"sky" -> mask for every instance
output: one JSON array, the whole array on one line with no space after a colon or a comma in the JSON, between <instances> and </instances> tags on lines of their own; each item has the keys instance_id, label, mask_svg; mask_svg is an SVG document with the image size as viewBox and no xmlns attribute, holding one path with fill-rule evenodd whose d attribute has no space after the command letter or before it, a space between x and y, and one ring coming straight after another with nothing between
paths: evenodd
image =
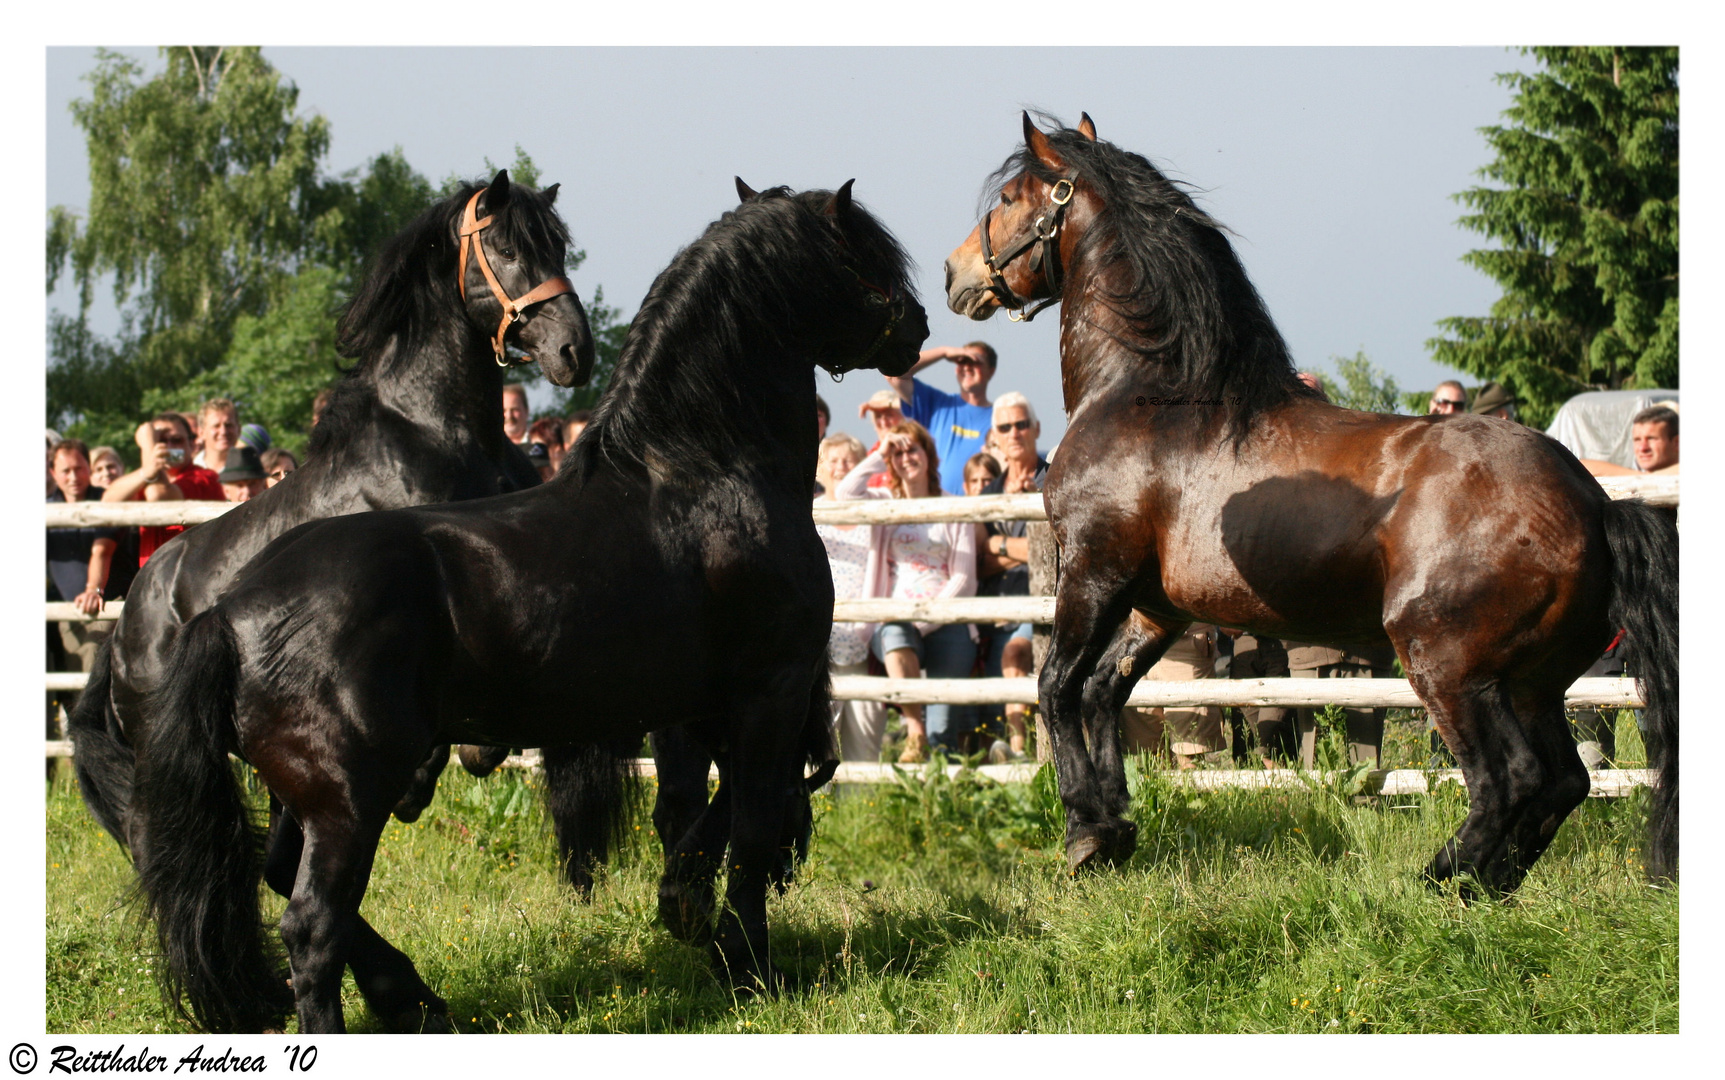
<instances>
[{"instance_id":1,"label":"sky","mask_svg":"<svg viewBox=\"0 0 1725 1080\"><path fill-rule=\"evenodd\" d=\"M427 177L479 176L486 160L506 165L520 144L561 191L559 206L588 259L573 278L584 302L602 285L606 302L632 314L659 269L735 201L733 175L755 186L832 187L855 177L855 195L892 229L918 263L933 345L986 339L1002 357L990 395L1019 389L1039 407L1045 448L1063 433L1055 308L1027 325L965 320L944 307L943 259L974 227L983 180L1020 141L1020 109L1043 108L1071 124L1088 111L1103 138L1137 152L1194 189L1198 202L1234 232L1233 243L1302 368L1333 370L1333 358L1362 350L1405 389L1427 389L1455 373L1431 362L1424 344L1444 316L1485 314L1498 290L1459 259L1486 240L1456 225L1462 209L1450 196L1474 185L1491 152L1477 129L1495 123L1512 99L1495 74L1534 68L1519 52L1493 47L1099 48L456 48L270 47L265 56L300 90L300 109L327 117L333 135L325 170L342 173L395 146ZM66 107L86 93L93 48L47 49L46 203L84 209L89 191L83 139ZM856 408L884 383L871 372L819 383L839 430L868 435ZM956 390L950 364L924 376L937 389ZM107 292L93 317L99 330L117 325ZM75 311L76 295L63 284L49 306ZM507 85L480 93L486 72L508 72ZM152 68L160 66L154 49L128 49Z\"/></svg>"}]
</instances>

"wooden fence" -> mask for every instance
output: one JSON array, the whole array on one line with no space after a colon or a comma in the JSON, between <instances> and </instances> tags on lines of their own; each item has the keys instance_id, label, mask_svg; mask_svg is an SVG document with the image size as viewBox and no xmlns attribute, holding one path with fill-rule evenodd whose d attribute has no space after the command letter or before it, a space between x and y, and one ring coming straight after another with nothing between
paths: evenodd
<instances>
[{"instance_id":1,"label":"wooden fence","mask_svg":"<svg viewBox=\"0 0 1725 1080\"><path fill-rule=\"evenodd\" d=\"M1310 706L1421 707L1421 703L1406 679L1281 679L1213 679L1173 682L1140 681L1127 703L1136 706ZM845 525L931 522L1046 521L1041 494L897 500L817 501L812 512L816 523ZM1007 622L1051 623L1055 604L1053 596L973 597L935 601L845 600L835 603L834 620L845 622L920 621L938 623ZM840 700L865 700L899 704L1036 704L1035 679L901 679L836 676L833 695ZM235 504L185 501L164 503L102 503L48 504L46 527L196 524L231 510ZM1566 707L1635 708L1644 704L1632 679L1581 678L1566 692ZM1601 477L1600 482L1612 498L1639 497L1656 506L1679 505L1678 477ZM1300 783L1291 770L1236 773L1205 769L1188 781L1199 785ZM1371 781L1388 794L1425 789L1429 772L1397 769ZM838 780L858 783L891 777L890 767L847 761ZM1594 794L1615 794L1621 785L1646 782L1639 770L1611 770L1612 778L1596 781ZM83 673L47 673L47 691L82 689L87 677ZM46 604L47 620L92 621L70 604ZM988 766L983 773L1001 772L1001 779L1016 778L1027 766ZM117 619L125 606L115 601L94 619ZM70 754L70 744L50 742L49 756Z\"/></svg>"}]
</instances>

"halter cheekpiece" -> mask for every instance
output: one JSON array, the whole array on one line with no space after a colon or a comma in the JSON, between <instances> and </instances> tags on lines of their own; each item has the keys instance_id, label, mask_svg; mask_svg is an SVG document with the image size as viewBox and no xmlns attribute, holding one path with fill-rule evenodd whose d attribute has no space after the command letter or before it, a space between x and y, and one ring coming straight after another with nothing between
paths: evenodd
<instances>
[{"instance_id":1,"label":"halter cheekpiece","mask_svg":"<svg viewBox=\"0 0 1725 1080\"><path fill-rule=\"evenodd\" d=\"M989 288L1007 309L1009 320L1029 323L1039 311L1059 301L1061 296L1058 237L1066 210L1073 196L1076 172L1056 181L1050 192L1051 209L1037 215L1029 232L999 254L992 252L989 235L992 209L986 212L979 229L982 256L990 274ZM1052 295L1027 308L1031 300L1015 294L1005 280L1002 271L1008 264L1034 247L1039 248L1031 264L1043 272Z\"/></svg>"},{"instance_id":2,"label":"halter cheekpiece","mask_svg":"<svg viewBox=\"0 0 1725 1080\"><path fill-rule=\"evenodd\" d=\"M505 348L505 336L511 324L522 318L525 309L537 303L565 293L574 293L574 286L565 276L555 276L547 279L519 298L510 298L493 272L477 234L494 223L497 216L490 215L478 220L476 213L477 202L489 188L482 188L471 197L466 206L459 231L460 247L458 283L462 300L466 300L466 271L470 248L493 294L502 306L503 316L492 342L498 366L510 367Z\"/></svg>"}]
</instances>

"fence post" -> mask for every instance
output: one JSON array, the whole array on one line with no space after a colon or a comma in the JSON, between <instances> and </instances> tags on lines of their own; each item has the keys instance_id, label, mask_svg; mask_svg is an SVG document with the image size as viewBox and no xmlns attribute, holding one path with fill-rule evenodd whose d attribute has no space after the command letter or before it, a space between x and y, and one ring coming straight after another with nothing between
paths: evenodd
<instances>
[{"instance_id":1,"label":"fence post","mask_svg":"<svg viewBox=\"0 0 1725 1080\"><path fill-rule=\"evenodd\" d=\"M1034 596L1055 596L1059 570L1059 552L1049 524L1045 521L1027 523L1027 537L1030 557L1029 568L1030 593ZM1039 677L1051 643L1051 626L1037 623L1034 627L1033 646L1034 673ZM1037 708L1034 713L1037 762L1046 762L1052 760L1052 745L1041 709Z\"/></svg>"}]
</instances>

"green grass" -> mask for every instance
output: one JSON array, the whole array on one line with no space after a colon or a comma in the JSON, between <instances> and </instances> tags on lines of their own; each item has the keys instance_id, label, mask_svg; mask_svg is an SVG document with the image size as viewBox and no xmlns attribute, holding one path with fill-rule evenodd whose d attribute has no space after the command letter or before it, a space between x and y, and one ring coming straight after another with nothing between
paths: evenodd
<instances>
[{"instance_id":1,"label":"green grass","mask_svg":"<svg viewBox=\"0 0 1725 1080\"><path fill-rule=\"evenodd\" d=\"M1133 768L1139 852L1123 870L1068 878L1057 840L1054 791L1048 781L1012 786L932 774L817 797L817 842L799 885L770 904L776 960L799 980L799 989L768 1002L735 999L717 984L701 952L678 943L655 924L656 842L646 821L590 905L577 904L553 872L553 845L531 779L514 773L476 782L453 768L421 823L388 827L363 910L382 933L411 955L465 1032L673 1031L974 1032L1677 1031L1678 888L1652 889L1640 873L1643 799L1591 800L1572 816L1513 902L1468 904L1422 885L1417 874L1465 813L1465 794L1451 784L1430 795L1359 804L1341 789L1193 794ZM84 811L70 782L48 786L47 1024L50 1031L124 1033L187 1030L161 1003L151 975L153 938L126 902L130 865ZM352 1030L377 1030L349 978L346 1007Z\"/></svg>"}]
</instances>

